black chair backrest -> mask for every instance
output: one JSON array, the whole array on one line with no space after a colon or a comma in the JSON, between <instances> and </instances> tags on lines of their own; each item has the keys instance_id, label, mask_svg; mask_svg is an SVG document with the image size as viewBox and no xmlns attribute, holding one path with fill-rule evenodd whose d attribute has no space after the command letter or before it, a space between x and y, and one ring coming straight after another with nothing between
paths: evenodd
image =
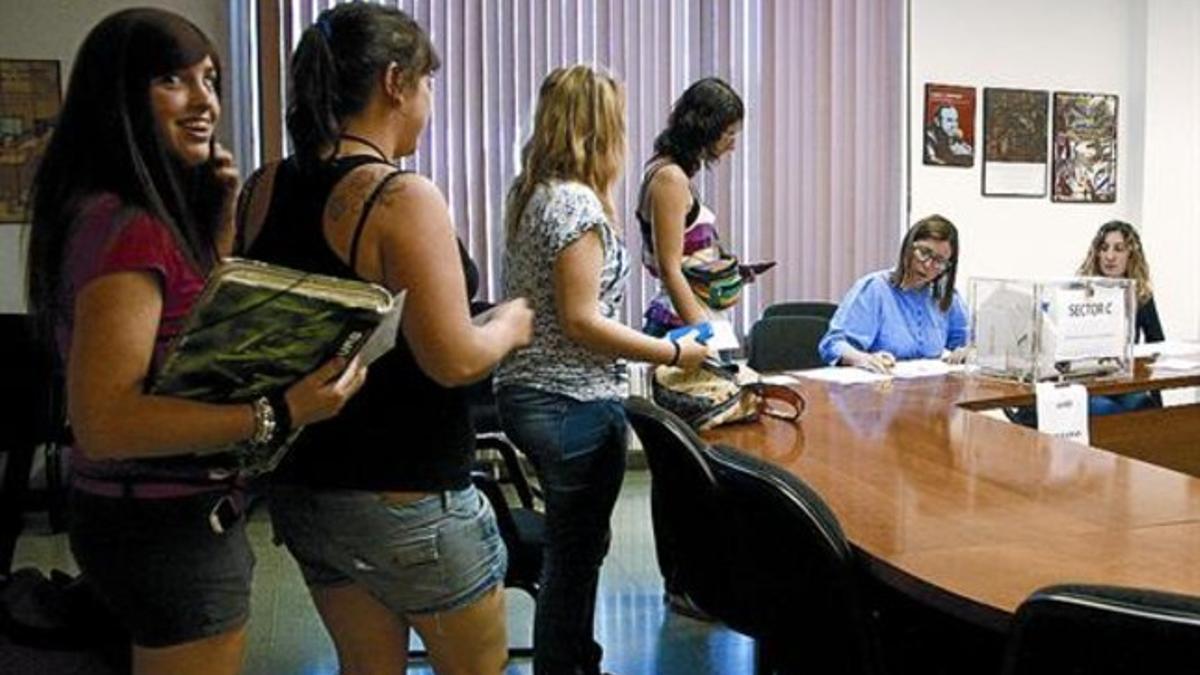
<instances>
[{"instance_id":1,"label":"black chair backrest","mask_svg":"<svg viewBox=\"0 0 1200 675\"><path fill-rule=\"evenodd\" d=\"M829 319L812 316L774 316L758 320L752 327L749 342L749 367L759 371L793 370L820 367L822 363L817 348L820 341L828 330Z\"/></svg>"},{"instance_id":2,"label":"black chair backrest","mask_svg":"<svg viewBox=\"0 0 1200 675\"><path fill-rule=\"evenodd\" d=\"M645 398L635 398L625 400L625 407L629 421L642 443L650 470L655 483L671 489L691 490L695 488L710 490L715 486L715 480L705 458L707 445L690 426L677 416Z\"/></svg>"},{"instance_id":3,"label":"black chair backrest","mask_svg":"<svg viewBox=\"0 0 1200 675\"><path fill-rule=\"evenodd\" d=\"M785 470L728 447L717 446L710 449L710 462L721 493L723 519L711 531L714 552L720 550L727 573L726 583L716 598L708 598L704 607L733 628L767 644L783 666L805 665L805 672L838 673L878 673L880 653L858 586L856 557L833 512L813 489Z\"/></svg>"},{"instance_id":4,"label":"black chair backrest","mask_svg":"<svg viewBox=\"0 0 1200 675\"><path fill-rule=\"evenodd\" d=\"M1036 590L1018 609L1010 633L1004 671L1006 675L1075 674L1104 675L1149 673L1164 674L1200 672L1200 598L1147 590L1106 586L1058 585Z\"/></svg>"},{"instance_id":5,"label":"black chair backrest","mask_svg":"<svg viewBox=\"0 0 1200 675\"><path fill-rule=\"evenodd\" d=\"M0 450L7 449L7 445L28 443L59 442L65 440L65 409L63 377L56 369L54 356L49 346L39 341L35 331L33 317L22 314L0 314L0 348L7 358L5 377L9 390L23 393L9 402L0 411L0 427L6 431L5 443L0 445Z\"/></svg>"},{"instance_id":6,"label":"black chair backrest","mask_svg":"<svg viewBox=\"0 0 1200 675\"><path fill-rule=\"evenodd\" d=\"M761 318L768 318L778 316L811 316L822 317L827 319L831 318L839 306L835 303L820 301L795 301L776 303L769 306L764 310Z\"/></svg>"},{"instance_id":7,"label":"black chair backrest","mask_svg":"<svg viewBox=\"0 0 1200 675\"><path fill-rule=\"evenodd\" d=\"M720 507L716 494L716 481L706 459L708 445L679 417L646 399L630 398L625 403L628 420L641 441L652 479L653 524L657 547L669 547L671 557L677 562L668 573L672 576L671 583L678 591L686 591L703 607L703 598L693 595L693 590L715 586L723 572L712 549L715 542L709 536L711 525Z\"/></svg>"}]
</instances>

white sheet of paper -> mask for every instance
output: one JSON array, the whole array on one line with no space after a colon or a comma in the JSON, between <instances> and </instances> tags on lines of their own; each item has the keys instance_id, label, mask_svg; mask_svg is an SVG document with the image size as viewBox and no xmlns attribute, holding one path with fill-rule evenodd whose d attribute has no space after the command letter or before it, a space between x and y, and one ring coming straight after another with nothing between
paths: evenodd
<instances>
[{"instance_id":1,"label":"white sheet of paper","mask_svg":"<svg viewBox=\"0 0 1200 675\"><path fill-rule=\"evenodd\" d=\"M770 384L786 386L794 386L800 383L799 378L793 374L785 373L778 373L776 374L762 375L759 380L765 384Z\"/></svg>"},{"instance_id":2,"label":"white sheet of paper","mask_svg":"<svg viewBox=\"0 0 1200 675\"><path fill-rule=\"evenodd\" d=\"M1134 344L1132 348L1134 358L1144 358L1154 356L1178 356L1200 354L1200 343L1173 340L1164 342Z\"/></svg>"},{"instance_id":3,"label":"white sheet of paper","mask_svg":"<svg viewBox=\"0 0 1200 675\"><path fill-rule=\"evenodd\" d=\"M1029 163L992 161L986 163L984 171L984 195L1011 195L1044 196L1046 192L1047 163Z\"/></svg>"},{"instance_id":4,"label":"white sheet of paper","mask_svg":"<svg viewBox=\"0 0 1200 675\"><path fill-rule=\"evenodd\" d=\"M363 366L369 365L394 347L399 334L400 321L407 290L402 290L395 294L392 308L380 323L359 352L359 356Z\"/></svg>"},{"instance_id":5,"label":"white sheet of paper","mask_svg":"<svg viewBox=\"0 0 1200 675\"><path fill-rule=\"evenodd\" d=\"M890 380L891 376L867 371L859 368L840 366L833 366L806 370L786 371L790 375L801 378L806 378L841 384L850 384L880 382Z\"/></svg>"},{"instance_id":6,"label":"white sheet of paper","mask_svg":"<svg viewBox=\"0 0 1200 675\"><path fill-rule=\"evenodd\" d=\"M899 378L916 378L943 375L953 372L959 372L965 368L961 365L951 365L939 359L914 359L910 360L899 361L892 367L892 376Z\"/></svg>"},{"instance_id":7,"label":"white sheet of paper","mask_svg":"<svg viewBox=\"0 0 1200 675\"><path fill-rule=\"evenodd\" d=\"M1050 382L1037 383L1035 391L1039 431L1058 437L1076 441L1085 444L1089 444L1088 413L1088 399L1086 387L1079 384L1061 384Z\"/></svg>"},{"instance_id":8,"label":"white sheet of paper","mask_svg":"<svg viewBox=\"0 0 1200 675\"><path fill-rule=\"evenodd\" d=\"M731 321L720 319L715 319L710 322L713 332L712 337L707 341L706 345L712 350L717 351L736 350L740 348L740 344L738 340Z\"/></svg>"},{"instance_id":9,"label":"white sheet of paper","mask_svg":"<svg viewBox=\"0 0 1200 675\"><path fill-rule=\"evenodd\" d=\"M1171 357L1167 358L1161 358L1149 364L1150 368L1154 370L1188 371L1200 369L1200 361L1188 359Z\"/></svg>"}]
</instances>

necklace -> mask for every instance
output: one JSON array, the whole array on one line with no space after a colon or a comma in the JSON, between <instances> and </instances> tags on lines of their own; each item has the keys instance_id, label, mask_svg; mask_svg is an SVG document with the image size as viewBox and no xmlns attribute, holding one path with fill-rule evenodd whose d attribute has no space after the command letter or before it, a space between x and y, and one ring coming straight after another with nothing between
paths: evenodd
<instances>
[{"instance_id":1,"label":"necklace","mask_svg":"<svg viewBox=\"0 0 1200 675\"><path fill-rule=\"evenodd\" d=\"M348 140L359 143L368 147L375 151L381 159L387 162L391 162L387 154L376 144L370 140L364 137L348 133L341 133L340 138L344 140Z\"/></svg>"}]
</instances>

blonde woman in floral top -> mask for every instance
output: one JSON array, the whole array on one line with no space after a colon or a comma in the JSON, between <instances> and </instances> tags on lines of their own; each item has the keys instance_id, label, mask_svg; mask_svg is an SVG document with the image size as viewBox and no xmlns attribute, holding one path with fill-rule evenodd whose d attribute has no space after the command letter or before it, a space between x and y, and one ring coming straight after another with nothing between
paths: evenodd
<instances>
[{"instance_id":1,"label":"blonde woman in floral top","mask_svg":"<svg viewBox=\"0 0 1200 675\"><path fill-rule=\"evenodd\" d=\"M533 132L522 153L523 167L510 189L507 206L506 294L529 298L536 315L532 345L507 357L495 378L504 430L532 459L546 495L546 554L535 618L535 673L599 673L602 650L593 637L594 607L600 568L609 544L609 521L623 478L628 427L620 401L624 394L620 371L622 358L695 368L707 356L707 349L689 339L676 342L649 337L620 322L629 257L614 221L610 192L624 161L624 103L620 86L613 78L590 67L579 65L553 71L541 85Z\"/></svg>"}]
</instances>

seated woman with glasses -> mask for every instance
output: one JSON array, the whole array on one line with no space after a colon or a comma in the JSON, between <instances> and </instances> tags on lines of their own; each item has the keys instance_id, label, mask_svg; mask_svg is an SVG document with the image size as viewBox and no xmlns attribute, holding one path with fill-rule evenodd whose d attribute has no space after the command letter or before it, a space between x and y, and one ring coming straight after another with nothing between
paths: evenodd
<instances>
[{"instance_id":1,"label":"seated woman with glasses","mask_svg":"<svg viewBox=\"0 0 1200 675\"><path fill-rule=\"evenodd\" d=\"M958 234L954 225L941 215L930 215L913 225L904 238L897 265L894 269L874 272L858 280L842 300L818 349L823 361L836 365L849 365L881 373L888 372L898 360L943 357L954 364L963 361L968 337L968 315L961 296L955 292L955 266L958 256Z\"/></svg>"}]
</instances>

